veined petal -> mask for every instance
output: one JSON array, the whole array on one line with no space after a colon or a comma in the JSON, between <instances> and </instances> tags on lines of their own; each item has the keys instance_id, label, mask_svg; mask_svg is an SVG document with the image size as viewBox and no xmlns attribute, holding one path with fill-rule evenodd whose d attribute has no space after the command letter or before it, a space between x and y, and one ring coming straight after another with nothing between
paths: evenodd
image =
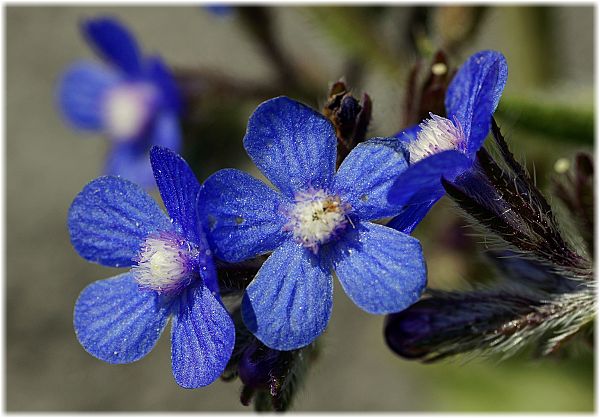
<instances>
[{"instance_id":1,"label":"veined petal","mask_svg":"<svg viewBox=\"0 0 600 418\"><path fill-rule=\"evenodd\" d=\"M118 68L128 75L139 75L142 70L142 63L140 50L135 39L125 26L115 19L107 17L92 19L84 21L81 27L86 38L102 58Z\"/></svg>"},{"instance_id":2,"label":"veined petal","mask_svg":"<svg viewBox=\"0 0 600 418\"><path fill-rule=\"evenodd\" d=\"M400 212L401 206L388 202L388 194L396 179L408 166L403 152L399 145L399 140L392 138L376 138L362 143L352 150L341 165L335 177L333 189L342 196L344 200L352 206L353 210L360 218L365 220L376 219L392 216Z\"/></svg>"},{"instance_id":3,"label":"veined petal","mask_svg":"<svg viewBox=\"0 0 600 418\"><path fill-rule=\"evenodd\" d=\"M104 173L108 175L122 177L148 190L153 189L156 185L150 161L149 153L144 144L140 143L121 142L114 145L110 150L107 156L105 164Z\"/></svg>"},{"instance_id":4,"label":"veined petal","mask_svg":"<svg viewBox=\"0 0 600 418\"><path fill-rule=\"evenodd\" d=\"M215 255L226 261L233 262L241 261L272 250L278 247L286 235L281 231L287 220L280 211L284 200L281 195L260 181L241 171L233 169L225 169L215 173L207 179L201 189L198 199L198 213L201 219L206 220L208 224L206 230L210 243L215 249Z\"/></svg>"},{"instance_id":5,"label":"veined petal","mask_svg":"<svg viewBox=\"0 0 600 418\"><path fill-rule=\"evenodd\" d=\"M323 115L300 103L284 96L262 102L250 118L246 134L243 141L245 149L256 165L275 186L286 196L293 197L295 193L312 187L316 189L328 189L335 171L337 140L333 126Z\"/></svg>"},{"instance_id":6,"label":"veined petal","mask_svg":"<svg viewBox=\"0 0 600 418\"><path fill-rule=\"evenodd\" d=\"M103 129L103 99L106 92L119 82L119 77L113 72L98 64L87 62L78 62L68 68L61 79L58 90L58 101L63 114L71 124L80 129L94 131L99 131Z\"/></svg>"},{"instance_id":7,"label":"veined petal","mask_svg":"<svg viewBox=\"0 0 600 418\"><path fill-rule=\"evenodd\" d=\"M418 300L426 284L426 268L420 243L417 239L382 225L365 222L359 224L357 228L350 232L330 250L334 268L345 291L357 306L370 313L383 314L400 311Z\"/></svg>"},{"instance_id":8,"label":"veined petal","mask_svg":"<svg viewBox=\"0 0 600 418\"><path fill-rule=\"evenodd\" d=\"M150 152L150 158L155 179L165 206L174 223L180 227L185 238L190 241L197 244L203 243L205 238L201 236L201 224L196 211L196 202L200 186L198 180L185 160L180 156L167 148L157 146L153 146Z\"/></svg>"},{"instance_id":9,"label":"veined petal","mask_svg":"<svg viewBox=\"0 0 600 418\"><path fill-rule=\"evenodd\" d=\"M161 302L156 292L140 290L135 280L129 272L109 279L97 281L86 287L81 293L75 305L74 314L74 325L77 337L84 349L93 356L109 363L120 364L133 362L140 359L151 351L166 325L170 312L170 306Z\"/></svg>"},{"instance_id":10,"label":"veined petal","mask_svg":"<svg viewBox=\"0 0 600 418\"><path fill-rule=\"evenodd\" d=\"M173 319L171 338L172 344L172 367L174 378L179 385L185 388L196 388L208 385L218 378L222 373L229 360L235 344L235 330L233 322L225 309L206 286L200 285L185 291L180 298L178 310Z\"/></svg>"},{"instance_id":11,"label":"veined petal","mask_svg":"<svg viewBox=\"0 0 600 418\"><path fill-rule=\"evenodd\" d=\"M473 155L481 146L490 129L492 116L498 104L508 76L508 70L506 60L500 52L487 50L478 52L470 57L459 70L448 87L445 103L449 119L456 118L462 126L467 140L467 155Z\"/></svg>"},{"instance_id":12,"label":"veined petal","mask_svg":"<svg viewBox=\"0 0 600 418\"><path fill-rule=\"evenodd\" d=\"M465 171L472 166L472 161L459 151L450 150L438 153L425 158L408 167L396 180L388 196L392 204L402 205L411 204L420 204L437 200L443 196L445 192L440 180L443 175L447 180L452 180L458 175Z\"/></svg>"},{"instance_id":13,"label":"veined petal","mask_svg":"<svg viewBox=\"0 0 600 418\"><path fill-rule=\"evenodd\" d=\"M172 225L154 200L138 186L126 180L117 177L105 176L94 180L84 187L82 191L76 196L69 210L68 217L68 225L72 243L77 252L86 260L108 266L123 267L132 265L132 259L138 252L141 244L149 234L154 232L172 230Z\"/></svg>"},{"instance_id":14,"label":"veined petal","mask_svg":"<svg viewBox=\"0 0 600 418\"><path fill-rule=\"evenodd\" d=\"M433 206L439 200L437 199L427 202L414 204L408 203L403 207L400 213L389 222L388 222L386 226L409 235L412 232Z\"/></svg>"},{"instance_id":15,"label":"veined petal","mask_svg":"<svg viewBox=\"0 0 600 418\"><path fill-rule=\"evenodd\" d=\"M288 240L268 258L246 290L242 306L242 317L249 330L268 347L279 350L292 350L308 345L324 331L331 315L333 289L331 267L325 264L316 256L295 242Z\"/></svg>"}]
</instances>

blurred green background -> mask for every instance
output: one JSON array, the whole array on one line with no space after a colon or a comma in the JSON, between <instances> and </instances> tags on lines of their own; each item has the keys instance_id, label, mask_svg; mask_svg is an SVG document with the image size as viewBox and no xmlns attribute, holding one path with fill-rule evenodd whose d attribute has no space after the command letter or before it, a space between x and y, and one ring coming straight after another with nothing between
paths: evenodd
<instances>
[{"instance_id":1,"label":"blurred green background","mask_svg":"<svg viewBox=\"0 0 600 418\"><path fill-rule=\"evenodd\" d=\"M116 274L112 270L86 263L70 246L65 217L72 199L87 182L99 175L108 144L97 137L73 132L61 119L55 105L56 82L67 65L77 59L94 57L77 31L81 18L107 14L118 17L132 29L147 52L161 54L186 81L194 108L184 123L187 135L184 152L202 180L216 169L236 166L256 173L240 145L248 116L262 100L285 93L319 109L324 104L329 84L344 76L357 97L368 91L374 104L370 136L386 136L400 130L407 76L417 54L430 54L443 45L455 67L477 49L497 49L507 56L510 77L497 116L514 153L535 168L539 185L546 185L556 160L593 147L593 107L594 7L331 7L273 7L255 14L235 11L220 17L198 6L160 7L66 7L10 6L6 8L6 77L7 249L6 406L8 411L249 411L238 403L240 383L217 382L207 388L191 391L178 388L171 375L168 333L148 356L135 364L114 366L92 358L78 345L72 326L72 308L79 292L90 282ZM594 356L590 349L576 347L563 356L533 360L525 354L507 361L449 362L429 366L401 359L388 350L382 337L383 317L367 315L353 305L336 282L334 310L327 333L321 338L323 349L295 403L295 411L358 411L531 412L594 411ZM462 288L466 283L494 279L480 254L483 245L451 238L463 229L459 212L444 198L415 232L422 241L427 259L430 287L449 289Z\"/></svg>"}]
</instances>

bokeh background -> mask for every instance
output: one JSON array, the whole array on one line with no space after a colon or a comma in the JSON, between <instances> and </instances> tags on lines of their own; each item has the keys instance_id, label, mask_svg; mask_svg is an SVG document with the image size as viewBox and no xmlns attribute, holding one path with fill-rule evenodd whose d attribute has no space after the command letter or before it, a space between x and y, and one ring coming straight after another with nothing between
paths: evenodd
<instances>
[{"instance_id":1,"label":"bokeh background","mask_svg":"<svg viewBox=\"0 0 600 418\"><path fill-rule=\"evenodd\" d=\"M6 284L6 409L15 411L249 411L238 403L240 383L216 382L207 388L191 391L178 388L171 375L168 333L148 356L135 364L112 366L90 357L78 344L72 326L72 308L79 292L91 282L116 273L83 261L70 246L65 217L71 201L86 183L99 175L108 145L101 137L74 132L61 119L55 103L56 84L66 66L77 59L94 57L77 30L80 19L107 14L118 17L133 30L146 51L160 53L185 81L193 108L184 121L187 136L184 152L202 180L215 169L234 166L253 171L240 143L248 116L262 100L284 93L317 107L323 106L329 85L343 76L357 96L368 91L374 102L371 136L393 134L401 128L407 74L418 53L428 55L443 45L455 66L478 49L498 49L508 57L509 79L497 116L514 152L535 169L539 183L544 187L557 160L593 147L593 41L594 7L338 7L272 7L254 14L232 10L222 13L192 5L175 7L64 7L6 6L6 206L7 279ZM382 317L368 315L352 305L336 282L333 317L322 339L323 349L295 403L295 411L592 411L594 407L593 352L581 346L553 358L533 359L526 353L507 361L450 362L428 365L403 360L388 350L382 337ZM494 280L493 273L479 253L483 246L465 236L458 211L444 198L415 232L425 247L431 287L455 289L474 281ZM276 46L265 46L265 28L270 30Z\"/></svg>"}]
</instances>

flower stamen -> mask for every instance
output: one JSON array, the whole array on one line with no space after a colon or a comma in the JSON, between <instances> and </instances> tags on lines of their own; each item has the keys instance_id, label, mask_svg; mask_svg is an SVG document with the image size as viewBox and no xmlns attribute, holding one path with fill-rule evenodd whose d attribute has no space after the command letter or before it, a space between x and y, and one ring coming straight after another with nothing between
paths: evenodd
<instances>
[{"instance_id":1,"label":"flower stamen","mask_svg":"<svg viewBox=\"0 0 600 418\"><path fill-rule=\"evenodd\" d=\"M410 164L413 164L427 157L443 151L452 150L459 150L464 146L465 140L464 132L458 120L454 117L454 122L448 119L430 113L431 118L424 121L419 125L420 129L416 140L412 141L408 144L408 150L410 154Z\"/></svg>"},{"instance_id":2,"label":"flower stamen","mask_svg":"<svg viewBox=\"0 0 600 418\"><path fill-rule=\"evenodd\" d=\"M133 261L137 264L132 267L131 271L140 287L153 290L161 294L165 293L170 294L177 293L190 284L197 277L196 268L198 249L189 242L174 233L168 232L161 232L147 237L138 254Z\"/></svg>"},{"instance_id":3,"label":"flower stamen","mask_svg":"<svg viewBox=\"0 0 600 418\"><path fill-rule=\"evenodd\" d=\"M291 209L287 212L289 219L288 223L284 226L283 231L292 231L295 241L317 254L320 245L327 243L337 237L347 226L349 219L347 215L351 208L350 205L343 203L338 195L329 195L323 190L311 190L304 192L300 192L295 195L295 203Z\"/></svg>"}]
</instances>

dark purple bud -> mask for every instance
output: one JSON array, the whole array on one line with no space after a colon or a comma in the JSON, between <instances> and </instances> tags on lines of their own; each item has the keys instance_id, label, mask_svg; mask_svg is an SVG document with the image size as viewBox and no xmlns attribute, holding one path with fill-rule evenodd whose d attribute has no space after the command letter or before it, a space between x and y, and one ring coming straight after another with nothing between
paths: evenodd
<instances>
[{"instance_id":1,"label":"dark purple bud","mask_svg":"<svg viewBox=\"0 0 600 418\"><path fill-rule=\"evenodd\" d=\"M426 354L426 350L419 346L420 341L426 339L431 332L431 327L429 322L430 316L433 312L427 312L427 308L421 309L407 310L403 312L387 315L385 323L385 336L388 346L396 353L406 358L419 358Z\"/></svg>"},{"instance_id":2,"label":"dark purple bud","mask_svg":"<svg viewBox=\"0 0 600 418\"><path fill-rule=\"evenodd\" d=\"M287 368L290 357L290 352L274 350L267 347L258 341L256 341L245 349L241 357L238 368L238 372L241 379L245 386L255 389L267 389L272 392L272 386L276 385L276 381L281 378ZM276 393L270 393L274 396Z\"/></svg>"},{"instance_id":3,"label":"dark purple bud","mask_svg":"<svg viewBox=\"0 0 600 418\"><path fill-rule=\"evenodd\" d=\"M487 343L495 336L511 333L510 327L518 328L521 321L525 320L528 326L530 320L527 316L538 302L520 295L510 294L502 291L490 292L450 292L430 291L431 297L423 299L402 312L389 315L386 318L384 331L387 344L396 354L409 359L418 359L425 362L430 362L452 355L473 350Z\"/></svg>"},{"instance_id":4,"label":"dark purple bud","mask_svg":"<svg viewBox=\"0 0 600 418\"><path fill-rule=\"evenodd\" d=\"M342 99L339 107L336 111L335 120L336 118L336 126L340 133L340 137L350 139L354 130L355 120L361 110L361 107L357 99L350 95L344 95Z\"/></svg>"},{"instance_id":5,"label":"dark purple bud","mask_svg":"<svg viewBox=\"0 0 600 418\"><path fill-rule=\"evenodd\" d=\"M270 349L255 339L245 345L239 359L237 371L243 385L240 401L245 405L252 402L256 411L284 411L289 409L303 381L307 370L317 356L317 344L313 343L301 349L290 351L281 351Z\"/></svg>"}]
</instances>

